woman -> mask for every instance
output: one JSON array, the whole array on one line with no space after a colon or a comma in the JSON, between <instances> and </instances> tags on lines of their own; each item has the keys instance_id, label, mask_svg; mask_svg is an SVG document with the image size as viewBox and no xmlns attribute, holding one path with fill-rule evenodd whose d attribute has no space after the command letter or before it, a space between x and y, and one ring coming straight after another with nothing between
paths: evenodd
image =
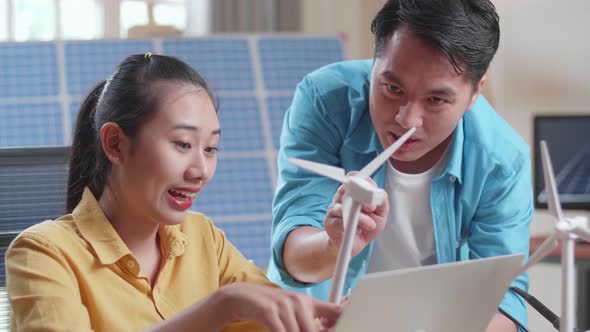
<instances>
[{"instance_id":1,"label":"woman","mask_svg":"<svg viewBox=\"0 0 590 332\"><path fill-rule=\"evenodd\" d=\"M12 330L35 331L41 330L104 331L178 331L187 330L210 331L226 330L253 331L264 330L263 326L272 331L317 331L314 317L322 317L322 329L331 327L339 314L340 307L274 288L261 271L239 253L205 215L188 211L194 200L215 172L220 128L213 100L205 82L192 68L176 58L149 54L133 55L122 62L108 81L97 85L83 103L77 120L71 154L67 200L68 215L30 227L14 240L6 254L7 290L12 309Z\"/></svg>"}]
</instances>

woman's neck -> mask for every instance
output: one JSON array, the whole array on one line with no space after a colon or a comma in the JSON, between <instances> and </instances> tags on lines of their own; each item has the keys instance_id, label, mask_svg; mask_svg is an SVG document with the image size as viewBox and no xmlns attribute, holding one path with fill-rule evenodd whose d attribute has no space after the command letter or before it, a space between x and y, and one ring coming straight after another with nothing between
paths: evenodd
<instances>
[{"instance_id":1,"label":"woman's neck","mask_svg":"<svg viewBox=\"0 0 590 332\"><path fill-rule=\"evenodd\" d=\"M148 252L153 252L154 247L158 247L158 240L157 236L159 224L146 222L145 218L138 214L135 214L133 208L126 208L126 201L124 197L118 197L117 191L112 188L110 184L106 184L98 202L105 215L115 230L130 250L136 257L143 256Z\"/></svg>"}]
</instances>

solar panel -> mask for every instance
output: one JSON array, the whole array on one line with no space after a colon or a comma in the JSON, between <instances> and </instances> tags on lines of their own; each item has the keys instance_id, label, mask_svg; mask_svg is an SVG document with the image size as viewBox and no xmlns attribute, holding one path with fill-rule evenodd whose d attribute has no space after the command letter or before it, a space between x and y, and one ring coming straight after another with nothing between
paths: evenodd
<instances>
[{"instance_id":1,"label":"solar panel","mask_svg":"<svg viewBox=\"0 0 590 332\"><path fill-rule=\"evenodd\" d=\"M246 38L206 38L204 39L176 39L163 41L163 53L176 56L193 66L206 80L211 87L217 92L226 91L253 91L255 88L253 66L250 47Z\"/></svg>"},{"instance_id":2,"label":"solar panel","mask_svg":"<svg viewBox=\"0 0 590 332\"><path fill-rule=\"evenodd\" d=\"M27 43L9 44L0 45L0 79L0 98L16 98L50 96L57 96L59 93L59 68L57 62L57 56L56 45L53 43Z\"/></svg>"},{"instance_id":3,"label":"solar panel","mask_svg":"<svg viewBox=\"0 0 590 332\"><path fill-rule=\"evenodd\" d=\"M153 51L153 43L149 40L128 40L106 41L99 40L95 41L87 41L71 42L65 43L65 66L67 86L67 91L70 96L85 96L94 85L98 81L107 79L111 75L118 64L130 54L141 54L149 51Z\"/></svg>"},{"instance_id":4,"label":"solar panel","mask_svg":"<svg viewBox=\"0 0 590 332\"><path fill-rule=\"evenodd\" d=\"M541 170L539 144L540 140L546 140L551 154L556 176L556 181L560 198L563 208L584 209L590 209L590 142L588 133L590 132L590 116L579 115L571 116L536 116L534 124L535 148L535 202L537 206L543 208L547 206L547 201L544 182Z\"/></svg>"},{"instance_id":5,"label":"solar panel","mask_svg":"<svg viewBox=\"0 0 590 332\"><path fill-rule=\"evenodd\" d=\"M568 200L575 200L573 199L584 200L582 199L590 200L590 142L583 147L572 160L566 163L562 171L557 174L558 191L563 195L571 195Z\"/></svg>"},{"instance_id":6,"label":"solar panel","mask_svg":"<svg viewBox=\"0 0 590 332\"><path fill-rule=\"evenodd\" d=\"M273 36L256 36L252 35L158 40L112 40L9 44L0 44L0 124L0 148L55 146L68 145L81 100L96 82L107 78L118 63L130 54L150 52L177 56L191 65L203 75L219 99L219 117L222 128L218 166L215 176L190 209L207 214L246 257L262 268L266 267L270 253L271 206L276 176L275 161L284 113L290 103L296 85L308 72L330 63L343 60L341 40L333 37ZM67 166L62 162L51 165L0 166L0 232L21 230L32 224L64 214ZM42 186L43 191L35 190L35 186Z\"/></svg>"},{"instance_id":7,"label":"solar panel","mask_svg":"<svg viewBox=\"0 0 590 332\"><path fill-rule=\"evenodd\" d=\"M220 102L218 114L219 119L222 130L219 147L220 153L242 151L240 152L255 151L264 151L265 145L263 131L261 130L262 124L262 120L260 110L260 106L256 97L254 95L246 97L233 97L229 96L220 98Z\"/></svg>"},{"instance_id":8,"label":"solar panel","mask_svg":"<svg viewBox=\"0 0 590 332\"><path fill-rule=\"evenodd\" d=\"M291 94L284 96L272 96L267 98L267 103L268 111L270 119L272 135L273 142L274 148L278 150L280 141L280 136L285 112L291 104L292 96Z\"/></svg>"},{"instance_id":9,"label":"solar panel","mask_svg":"<svg viewBox=\"0 0 590 332\"><path fill-rule=\"evenodd\" d=\"M260 58L264 80L264 87L268 90L284 90L293 91L299 81L308 73L327 64L343 60L340 40L333 38L313 38L295 37L286 39L278 37L261 38L258 42Z\"/></svg>"}]
</instances>

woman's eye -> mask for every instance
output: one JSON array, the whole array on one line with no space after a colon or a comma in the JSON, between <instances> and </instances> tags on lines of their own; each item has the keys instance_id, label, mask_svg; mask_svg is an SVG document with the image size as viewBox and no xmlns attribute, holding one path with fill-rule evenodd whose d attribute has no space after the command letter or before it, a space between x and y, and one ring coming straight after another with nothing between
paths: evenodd
<instances>
[{"instance_id":1,"label":"woman's eye","mask_svg":"<svg viewBox=\"0 0 590 332\"><path fill-rule=\"evenodd\" d=\"M215 153L219 150L218 149L217 147L207 147L206 149L205 147L205 152L210 153Z\"/></svg>"},{"instance_id":2,"label":"woman's eye","mask_svg":"<svg viewBox=\"0 0 590 332\"><path fill-rule=\"evenodd\" d=\"M184 142L180 141L176 141L175 144L182 149L185 149L186 150L191 148L191 144L189 143Z\"/></svg>"}]
</instances>

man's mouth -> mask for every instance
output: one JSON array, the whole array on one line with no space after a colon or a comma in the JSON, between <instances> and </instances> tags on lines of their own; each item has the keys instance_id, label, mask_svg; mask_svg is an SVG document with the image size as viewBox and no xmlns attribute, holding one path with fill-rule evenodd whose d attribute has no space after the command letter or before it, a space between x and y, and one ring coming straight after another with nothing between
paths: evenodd
<instances>
[{"instance_id":1,"label":"man's mouth","mask_svg":"<svg viewBox=\"0 0 590 332\"><path fill-rule=\"evenodd\" d=\"M419 141L419 139L416 139L412 137L411 137L403 144L405 145L413 143ZM402 135L398 135L394 133L392 133L392 134L394 138L396 142Z\"/></svg>"}]
</instances>

